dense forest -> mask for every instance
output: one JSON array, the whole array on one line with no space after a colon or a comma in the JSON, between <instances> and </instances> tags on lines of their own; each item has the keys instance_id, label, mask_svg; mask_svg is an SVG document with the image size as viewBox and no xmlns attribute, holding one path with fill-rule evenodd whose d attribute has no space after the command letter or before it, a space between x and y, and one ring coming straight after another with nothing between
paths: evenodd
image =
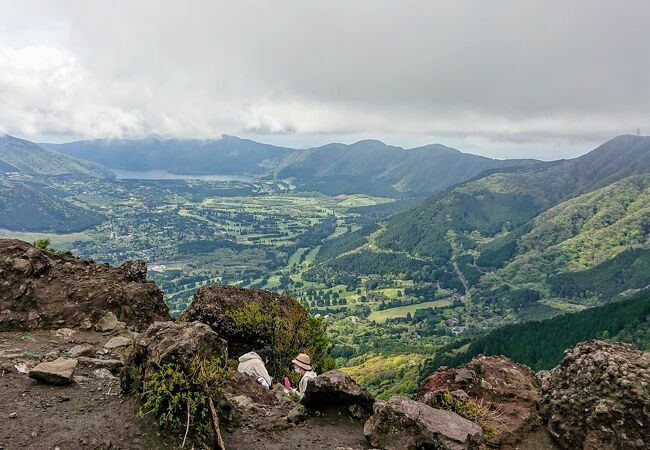
<instances>
[{"instance_id":1,"label":"dense forest","mask_svg":"<svg viewBox=\"0 0 650 450\"><path fill-rule=\"evenodd\" d=\"M432 359L426 360L421 373L421 379L425 378L431 373L442 366L454 367L467 362L477 355L502 355L529 366L535 370L548 370L559 363L565 349L573 347L579 342L598 338L603 339L625 335L638 346L647 349L650 342L648 322L650 322L650 291L645 291L632 298L622 300L599 307L591 308L577 313L569 314L542 321L529 322L506 326L495 330L482 337L472 340L466 351L459 350L462 346L467 345L467 341L459 341L442 350ZM636 330L643 330L640 335L636 335Z\"/></svg>"},{"instance_id":2,"label":"dense forest","mask_svg":"<svg viewBox=\"0 0 650 450\"><path fill-rule=\"evenodd\" d=\"M644 288L650 286L650 249L635 248L624 251L610 260L604 262L585 271L561 273L550 277L549 282L552 294L569 298L598 296L608 298L626 290Z\"/></svg>"},{"instance_id":3,"label":"dense forest","mask_svg":"<svg viewBox=\"0 0 650 450\"><path fill-rule=\"evenodd\" d=\"M374 253L366 251L359 251L361 252L352 253L327 262L328 266L339 271L361 275L369 275L374 274L378 275L397 274L406 274L415 271L423 266L423 262L401 254L383 253Z\"/></svg>"},{"instance_id":4,"label":"dense forest","mask_svg":"<svg viewBox=\"0 0 650 450\"><path fill-rule=\"evenodd\" d=\"M316 257L316 262L320 262L325 261L342 254L355 249L367 243L367 236L369 235L377 229L377 225L373 224L362 227L361 229L360 229L333 239L325 241L321 247Z\"/></svg>"}]
</instances>

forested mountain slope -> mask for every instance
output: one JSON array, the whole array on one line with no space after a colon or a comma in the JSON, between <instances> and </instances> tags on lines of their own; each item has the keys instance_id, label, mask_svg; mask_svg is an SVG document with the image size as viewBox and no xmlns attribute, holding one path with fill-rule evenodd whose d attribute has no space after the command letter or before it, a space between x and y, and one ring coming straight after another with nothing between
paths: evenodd
<instances>
[{"instance_id":1,"label":"forested mountain slope","mask_svg":"<svg viewBox=\"0 0 650 450\"><path fill-rule=\"evenodd\" d=\"M597 190L561 203L536 217L525 228L488 245L479 255L476 262L481 270L491 269L495 271L480 279L476 299L496 301L502 292L494 287L524 287L534 289L543 297L556 297L569 298L584 304L591 304L590 300L603 300L629 289L638 289L650 285L650 274L647 270L648 247L650 243L650 174L632 176Z\"/></svg>"},{"instance_id":2,"label":"forested mountain slope","mask_svg":"<svg viewBox=\"0 0 650 450\"><path fill-rule=\"evenodd\" d=\"M300 190L323 192L327 194L360 193L401 197L426 196L473 177L486 170L515 166L530 166L537 162L532 160L497 160L469 154L437 144L407 150L374 140L365 140L349 145L335 143L303 150L273 146L231 136L225 136L217 140L147 139L128 140L124 139L79 141L65 144L42 144L52 149L115 169L142 170L160 169L183 174L245 174L259 176L274 176L281 179L294 178Z\"/></svg>"},{"instance_id":3,"label":"forested mountain slope","mask_svg":"<svg viewBox=\"0 0 650 450\"><path fill-rule=\"evenodd\" d=\"M431 198L415 209L395 216L388 221L386 229L378 239L379 246L444 261L449 259L453 242L447 232L466 233L478 231L482 237L493 237L501 233L511 231L526 223L538 214L561 201L603 186L631 175L650 172L650 137L625 135L612 139L591 152L578 158L542 164L534 167L495 173L461 185Z\"/></svg>"},{"instance_id":4,"label":"forested mountain slope","mask_svg":"<svg viewBox=\"0 0 650 450\"><path fill-rule=\"evenodd\" d=\"M103 220L103 216L97 212L77 206L65 200L66 194L49 186L25 177L12 177L6 178L0 177L0 228L16 231L29 231L67 233L81 231L97 224Z\"/></svg>"},{"instance_id":5,"label":"forested mountain slope","mask_svg":"<svg viewBox=\"0 0 650 450\"><path fill-rule=\"evenodd\" d=\"M409 291L423 298L437 298L453 292L456 296L466 295L467 315L460 320L486 329L516 320L540 319L601 304L622 293L650 286L650 147L650 137L622 136L606 143L587 155L573 160L544 163L534 168L515 168L489 174L449 189L411 210L389 218L376 229L366 229L329 242L318 262L306 275L312 279L348 283L355 277L358 283L377 277L412 281L419 288Z\"/></svg>"},{"instance_id":6,"label":"forested mountain slope","mask_svg":"<svg viewBox=\"0 0 650 450\"><path fill-rule=\"evenodd\" d=\"M0 172L17 172L34 175L74 175L109 178L114 175L105 169L89 162L78 160L57 152L46 149L32 142L7 135L0 135Z\"/></svg>"},{"instance_id":7,"label":"forested mountain slope","mask_svg":"<svg viewBox=\"0 0 650 450\"><path fill-rule=\"evenodd\" d=\"M358 191L382 194L409 193L413 195L429 195L471 178L489 169L535 164L533 160L497 160L465 153L439 144L434 144L412 149L405 149L388 145L376 140L364 140L350 145L340 144L329 144L324 146L297 151L286 158L275 172L278 177L294 177L300 185L331 193L352 192Z\"/></svg>"},{"instance_id":8,"label":"forested mountain slope","mask_svg":"<svg viewBox=\"0 0 650 450\"><path fill-rule=\"evenodd\" d=\"M264 173L279 163L292 149L264 144L232 136L224 135L221 139L211 140L187 139L103 139L80 141L63 144L44 144L49 148L72 156L101 164L109 168L142 171L158 169L180 174L248 174L255 175Z\"/></svg>"},{"instance_id":9,"label":"forested mountain slope","mask_svg":"<svg viewBox=\"0 0 650 450\"><path fill-rule=\"evenodd\" d=\"M460 340L442 351L423 365L420 378L424 379L431 373L442 366L454 367L467 362L477 355L504 355L520 363L528 365L535 370L548 370L560 361L566 348L574 345L579 342L599 338L610 338L620 341L634 343L639 349L650 350L650 292L645 291L631 298L627 298L599 307L542 321L529 322L502 327L474 340L466 347L466 342Z\"/></svg>"}]
</instances>

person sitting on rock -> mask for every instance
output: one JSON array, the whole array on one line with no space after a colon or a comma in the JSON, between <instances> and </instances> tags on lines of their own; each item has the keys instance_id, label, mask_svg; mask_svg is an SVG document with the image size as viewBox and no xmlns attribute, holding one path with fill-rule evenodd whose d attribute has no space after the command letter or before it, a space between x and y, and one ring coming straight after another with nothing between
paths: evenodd
<instances>
[{"instance_id":1,"label":"person sitting on rock","mask_svg":"<svg viewBox=\"0 0 650 450\"><path fill-rule=\"evenodd\" d=\"M271 389L272 379L267 370L266 367L273 359L273 354L272 349L268 346L264 346L261 350L257 350L249 352L239 357L239 363L237 371L254 377L258 383L268 389Z\"/></svg>"},{"instance_id":2,"label":"person sitting on rock","mask_svg":"<svg viewBox=\"0 0 650 450\"><path fill-rule=\"evenodd\" d=\"M296 358L292 360L294 366L294 370L302 377L299 382L298 391L302 397L305 393L306 389L308 380L316 377L318 375L312 370L310 357L306 354L300 353Z\"/></svg>"}]
</instances>

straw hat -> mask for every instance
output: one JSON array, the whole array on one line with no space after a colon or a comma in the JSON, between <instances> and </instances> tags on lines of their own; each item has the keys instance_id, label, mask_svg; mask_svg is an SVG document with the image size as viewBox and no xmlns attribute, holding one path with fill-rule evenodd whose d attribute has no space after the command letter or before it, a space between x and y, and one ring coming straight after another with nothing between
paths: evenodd
<instances>
[{"instance_id":1,"label":"straw hat","mask_svg":"<svg viewBox=\"0 0 650 450\"><path fill-rule=\"evenodd\" d=\"M306 354L302 353L300 353L296 358L292 360L292 363L305 370L308 371L312 370L310 357Z\"/></svg>"}]
</instances>

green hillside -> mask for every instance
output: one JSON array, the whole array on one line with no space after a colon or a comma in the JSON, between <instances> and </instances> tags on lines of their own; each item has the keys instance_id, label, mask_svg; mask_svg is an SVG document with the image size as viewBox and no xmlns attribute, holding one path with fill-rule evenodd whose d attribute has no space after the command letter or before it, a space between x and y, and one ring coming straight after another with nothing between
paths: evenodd
<instances>
[{"instance_id":1,"label":"green hillside","mask_svg":"<svg viewBox=\"0 0 650 450\"><path fill-rule=\"evenodd\" d=\"M63 144L47 144L48 148L78 158L97 163L109 168L142 171L160 169L179 174L248 174L257 175L266 173L293 149L254 142L250 140L224 135L221 139L195 139L103 139L79 141Z\"/></svg>"},{"instance_id":2,"label":"green hillside","mask_svg":"<svg viewBox=\"0 0 650 450\"><path fill-rule=\"evenodd\" d=\"M101 222L103 218L100 214L74 205L65 200L65 194L54 190L50 187L29 181L0 178L0 210L4 213L0 214L0 228L15 231L32 231L62 233L71 233L84 230Z\"/></svg>"},{"instance_id":3,"label":"green hillside","mask_svg":"<svg viewBox=\"0 0 650 450\"><path fill-rule=\"evenodd\" d=\"M397 215L389 220L385 232L378 238L378 244L384 247L417 255L431 257L445 256L451 243L439 244L440 238L447 235L448 230L463 233L478 232L481 237L492 238L501 233L509 232L524 224L541 212L562 201L632 175L650 172L650 137L625 136L615 138L582 157L539 165L529 168L496 173L468 182L432 198L413 210Z\"/></svg>"},{"instance_id":4,"label":"green hillside","mask_svg":"<svg viewBox=\"0 0 650 450\"><path fill-rule=\"evenodd\" d=\"M481 331L514 321L546 318L600 304L620 293L648 286L650 279L646 270L645 250L650 248L650 137L622 136L606 143L590 153L575 159L541 164L532 168L513 168L488 174L452 188L429 199L420 206L388 218L375 232L359 231L331 242L326 252L306 275L313 279L351 284L366 282L369 277L381 276L435 287L421 293L425 297L448 295L464 296L467 309L465 317L457 319L461 324L466 321ZM595 280L610 280L606 283L593 283L593 290L585 286ZM576 288L565 288L560 285L570 280Z\"/></svg>"},{"instance_id":5,"label":"green hillside","mask_svg":"<svg viewBox=\"0 0 650 450\"><path fill-rule=\"evenodd\" d=\"M643 350L650 350L650 293L645 292L632 298L622 300L576 313L536 322L529 322L502 327L470 342L468 347L466 342L460 341L440 351L434 358L427 361L423 366L420 379L424 378L441 366L454 367L467 362L477 355L503 355L537 370L551 369L561 361L565 349L570 348L583 341L600 338L613 338L633 343Z\"/></svg>"},{"instance_id":6,"label":"green hillside","mask_svg":"<svg viewBox=\"0 0 650 450\"><path fill-rule=\"evenodd\" d=\"M592 192L561 203L533 219L525 231L517 231L518 237L512 239L513 244L512 253L507 261L498 261L495 257L492 262L503 266L480 280L474 300L499 301L494 294L495 287L501 286L534 288L542 297L555 298L569 298L573 302L589 305L598 300L602 300L629 289L637 289L650 285L650 279L644 262L647 248L650 243L650 174L633 176ZM581 282L575 285L559 286L563 282ZM583 285L589 280L595 283L590 289ZM596 281L600 279L611 281L604 285Z\"/></svg>"},{"instance_id":7,"label":"green hillside","mask_svg":"<svg viewBox=\"0 0 650 450\"><path fill-rule=\"evenodd\" d=\"M109 171L86 161L80 161L60 153L45 149L34 143L3 134L0 138L0 173L13 172L18 172L33 175L75 175L102 178L110 178L114 175Z\"/></svg>"},{"instance_id":8,"label":"green hillside","mask_svg":"<svg viewBox=\"0 0 650 450\"><path fill-rule=\"evenodd\" d=\"M301 191L315 191L331 195L355 193L402 197L423 197L442 190L491 169L536 164L531 160L497 160L469 154L437 144L407 150L385 144L376 140L365 140L349 145L335 143L308 149L296 149L273 146L231 136L224 136L217 140L178 139L92 140L58 144L44 144L48 148L111 168L144 171L158 169L184 174L244 174L285 179L292 178Z\"/></svg>"},{"instance_id":9,"label":"green hillside","mask_svg":"<svg viewBox=\"0 0 650 450\"><path fill-rule=\"evenodd\" d=\"M406 150L401 148L388 145L376 140L364 140L350 145L334 144L293 152L275 170L276 176L281 178L294 177L303 189L311 189L332 194L351 192L369 192L384 195L408 193L412 195L429 195L471 178L489 169L533 165L536 161L528 160L497 160L465 153L439 144L435 144Z\"/></svg>"}]
</instances>

